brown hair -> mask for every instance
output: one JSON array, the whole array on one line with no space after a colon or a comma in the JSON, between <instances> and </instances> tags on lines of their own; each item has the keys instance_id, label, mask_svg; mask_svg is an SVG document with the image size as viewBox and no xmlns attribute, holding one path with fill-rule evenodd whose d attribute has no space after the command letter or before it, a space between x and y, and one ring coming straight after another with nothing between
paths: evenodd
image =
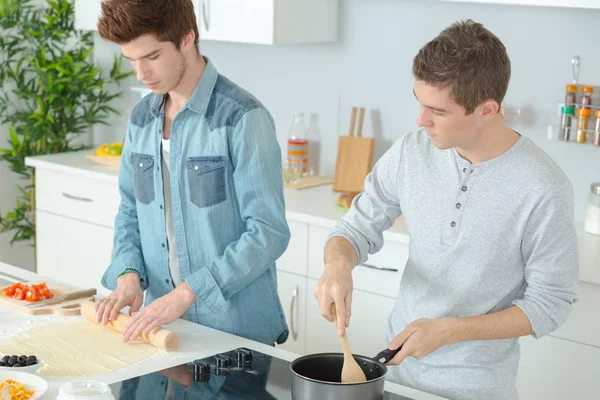
<instances>
[{"instance_id":1,"label":"brown hair","mask_svg":"<svg viewBox=\"0 0 600 400\"><path fill-rule=\"evenodd\" d=\"M445 29L435 38L424 46L413 59L413 73L414 77L440 89L450 88L451 95L455 101L466 109L466 114L470 114L485 100L494 99L500 106L506 93L511 74L510 59L502 42L482 25L471 20L457 22Z\"/></svg>"},{"instance_id":2,"label":"brown hair","mask_svg":"<svg viewBox=\"0 0 600 400\"><path fill-rule=\"evenodd\" d=\"M191 0L106 0L101 3L102 13L98 23L98 28L100 36L105 39L118 44L127 43L143 35L152 34L160 41L171 41L179 50L181 40L184 35L193 29L195 34L195 44L197 48L199 35L193 4Z\"/></svg>"}]
</instances>

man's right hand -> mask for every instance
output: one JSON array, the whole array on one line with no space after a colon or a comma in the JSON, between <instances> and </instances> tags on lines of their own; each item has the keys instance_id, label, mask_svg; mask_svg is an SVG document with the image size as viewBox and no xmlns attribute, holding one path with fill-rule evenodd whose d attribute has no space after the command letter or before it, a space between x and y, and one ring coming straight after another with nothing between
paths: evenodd
<instances>
[{"instance_id":1,"label":"man's right hand","mask_svg":"<svg viewBox=\"0 0 600 400\"><path fill-rule=\"evenodd\" d=\"M334 321L330 306L335 303L338 334L341 336L345 336L345 330L349 325L349 321L351 314L351 307L353 287L352 268L348 263L338 261L325 264L324 272L319 281L315 290L314 294L319 304L320 314L330 322Z\"/></svg>"},{"instance_id":2,"label":"man's right hand","mask_svg":"<svg viewBox=\"0 0 600 400\"><path fill-rule=\"evenodd\" d=\"M96 321L105 325L116 318L121 309L126 306L130 306L130 314L137 312L141 307L143 303L143 292L141 288L140 279L138 275L134 273L128 273L121 276L117 279L117 288L106 298L98 302L95 307Z\"/></svg>"}]
</instances>

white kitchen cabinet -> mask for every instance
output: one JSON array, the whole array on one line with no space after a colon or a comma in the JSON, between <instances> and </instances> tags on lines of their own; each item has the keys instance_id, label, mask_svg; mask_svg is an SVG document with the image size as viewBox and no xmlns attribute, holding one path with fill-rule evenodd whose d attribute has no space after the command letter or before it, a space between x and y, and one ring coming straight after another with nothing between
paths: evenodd
<instances>
[{"instance_id":1,"label":"white kitchen cabinet","mask_svg":"<svg viewBox=\"0 0 600 400\"><path fill-rule=\"evenodd\" d=\"M37 211L36 219L37 238L36 242L37 260L37 273L43 276L55 278L81 288L101 288L101 278L111 261L113 230L108 228L41 211Z\"/></svg>"},{"instance_id":2,"label":"white kitchen cabinet","mask_svg":"<svg viewBox=\"0 0 600 400\"><path fill-rule=\"evenodd\" d=\"M596 0L437 0L440 1L461 2L474 3L499 4L504 5L515 5L538 6L565 7L574 8L583 8L600 9L600 1Z\"/></svg>"},{"instance_id":3,"label":"white kitchen cabinet","mask_svg":"<svg viewBox=\"0 0 600 400\"><path fill-rule=\"evenodd\" d=\"M208 40L263 44L278 44L323 42L336 41L338 32L338 0L196 0L199 5L197 12L200 40Z\"/></svg>"},{"instance_id":4,"label":"white kitchen cabinet","mask_svg":"<svg viewBox=\"0 0 600 400\"><path fill-rule=\"evenodd\" d=\"M281 44L327 42L338 40L338 0L192 0L194 6L201 40L264 44ZM75 27L80 30L97 31L97 23L101 13L101 0L75 0Z\"/></svg>"},{"instance_id":5,"label":"white kitchen cabinet","mask_svg":"<svg viewBox=\"0 0 600 400\"><path fill-rule=\"evenodd\" d=\"M347 332L350 348L353 354L373 357L386 348L388 344L385 338L385 328L388 316L393 308L394 304L394 299L357 290L353 291L352 311L349 328ZM306 311L306 352L310 354L322 352L342 352L341 343L334 324L326 320L320 315L318 303L313 294L318 281L309 277L307 295L308 299Z\"/></svg>"},{"instance_id":6,"label":"white kitchen cabinet","mask_svg":"<svg viewBox=\"0 0 600 400\"><path fill-rule=\"evenodd\" d=\"M298 354L304 354L306 350L306 320L307 278L289 273L278 271L278 292L282 305L290 333L287 341L280 347Z\"/></svg>"},{"instance_id":7,"label":"white kitchen cabinet","mask_svg":"<svg viewBox=\"0 0 600 400\"><path fill-rule=\"evenodd\" d=\"M367 262L354 268L352 273L355 290L359 290L393 298L397 296L402 275L408 256L408 248L406 244L390 241L386 241L381 250L377 253L369 256ZM324 268L323 255L323 248L332 229L314 225L309 225L309 234L308 277L316 279L320 279Z\"/></svg>"},{"instance_id":8,"label":"white kitchen cabinet","mask_svg":"<svg viewBox=\"0 0 600 400\"><path fill-rule=\"evenodd\" d=\"M74 4L75 16L75 29L81 30L94 31L98 30L97 26L98 20L101 14L101 0L75 0Z\"/></svg>"},{"instance_id":9,"label":"white kitchen cabinet","mask_svg":"<svg viewBox=\"0 0 600 400\"><path fill-rule=\"evenodd\" d=\"M277 269L279 270L305 276L307 272L308 242L308 224L303 222L288 220L288 224L291 235L289 243L287 248L283 255L276 261Z\"/></svg>"},{"instance_id":10,"label":"white kitchen cabinet","mask_svg":"<svg viewBox=\"0 0 600 400\"><path fill-rule=\"evenodd\" d=\"M521 358L517 383L520 399L562 400L566 399L593 400L600 398L600 348L551 337L545 337L539 340L528 337L520 338L521 348Z\"/></svg>"}]
</instances>

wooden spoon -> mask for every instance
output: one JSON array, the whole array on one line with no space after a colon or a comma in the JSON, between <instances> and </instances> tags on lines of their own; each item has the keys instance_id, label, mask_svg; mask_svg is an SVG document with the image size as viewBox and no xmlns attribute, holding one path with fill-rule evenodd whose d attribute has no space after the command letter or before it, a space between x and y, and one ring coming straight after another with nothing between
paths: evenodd
<instances>
[{"instance_id":1,"label":"wooden spoon","mask_svg":"<svg viewBox=\"0 0 600 400\"><path fill-rule=\"evenodd\" d=\"M347 335L346 334L340 337L344 356L344 360L341 375L341 383L351 383L366 382L367 380L363 371L352 355L349 345ZM337 328L337 316L335 304L332 302L331 311Z\"/></svg>"}]
</instances>

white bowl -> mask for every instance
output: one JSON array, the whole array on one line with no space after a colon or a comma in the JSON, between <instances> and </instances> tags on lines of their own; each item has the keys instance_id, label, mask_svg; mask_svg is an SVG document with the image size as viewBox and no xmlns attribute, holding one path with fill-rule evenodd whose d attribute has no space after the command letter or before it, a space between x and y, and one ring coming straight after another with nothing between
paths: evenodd
<instances>
[{"instance_id":1,"label":"white bowl","mask_svg":"<svg viewBox=\"0 0 600 400\"><path fill-rule=\"evenodd\" d=\"M9 379L17 381L24 384L25 388L29 390L34 390L35 392L31 399L31 400L35 400L41 398L45 394L48 389L48 383L44 379L39 376L28 373L21 371L18 372L16 371L22 368L10 368L2 367L2 370L0 370L0 380L5 380ZM11 369L14 371L7 371Z\"/></svg>"},{"instance_id":2,"label":"white bowl","mask_svg":"<svg viewBox=\"0 0 600 400\"><path fill-rule=\"evenodd\" d=\"M5 372L3 371L8 371L21 372L33 374L39 370L44 363L42 360L37 360L39 361L35 364L30 366L20 367L7 367L9 366L0 367L0 371Z\"/></svg>"}]
</instances>

